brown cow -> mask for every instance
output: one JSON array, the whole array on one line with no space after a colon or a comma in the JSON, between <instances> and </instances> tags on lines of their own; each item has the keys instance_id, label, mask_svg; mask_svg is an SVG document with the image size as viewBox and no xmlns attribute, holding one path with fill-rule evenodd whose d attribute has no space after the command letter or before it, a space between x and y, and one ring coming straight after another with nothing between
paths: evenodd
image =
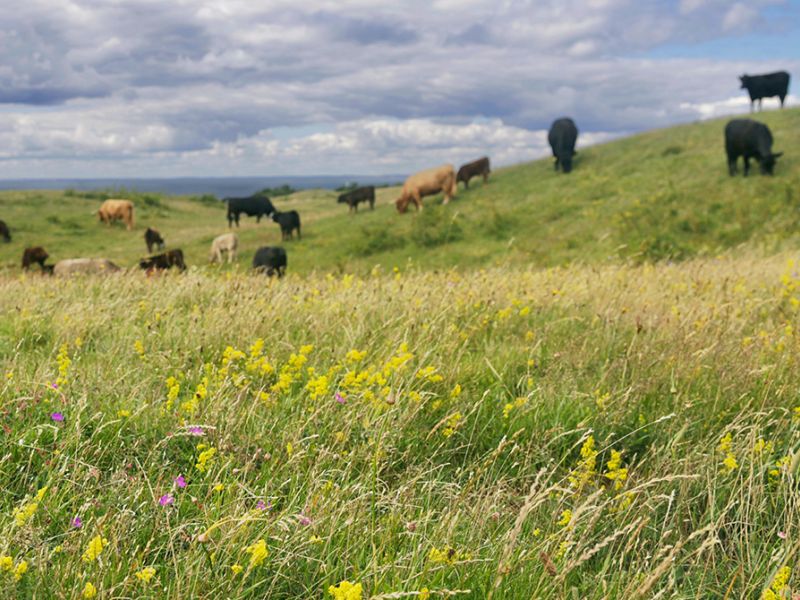
<instances>
[{"instance_id":1,"label":"brown cow","mask_svg":"<svg viewBox=\"0 0 800 600\"><path fill-rule=\"evenodd\" d=\"M150 273L159 270L164 270L169 269L174 266L183 271L187 269L184 261L184 257L181 249L172 249L160 254L141 259L139 263L140 268Z\"/></svg>"},{"instance_id":2,"label":"brown cow","mask_svg":"<svg viewBox=\"0 0 800 600\"><path fill-rule=\"evenodd\" d=\"M422 209L422 197L436 194L440 192L444 193L443 204L447 204L451 198L456 195L457 187L455 171L451 164L446 164L441 166L416 173L406 179L400 196L395 202L398 212L405 213L410 202L414 202L418 211Z\"/></svg>"},{"instance_id":3,"label":"brown cow","mask_svg":"<svg viewBox=\"0 0 800 600\"><path fill-rule=\"evenodd\" d=\"M488 177L491 171L490 168L490 161L488 157L483 157L479 159L461 166L457 174L457 182L465 182L465 188L468 188L470 179L475 176L483 176L483 182L487 183Z\"/></svg>"},{"instance_id":4,"label":"brown cow","mask_svg":"<svg viewBox=\"0 0 800 600\"><path fill-rule=\"evenodd\" d=\"M45 268L45 262L49 256L45 249L40 246L35 247L29 247L24 249L22 260L22 268L27 271L34 263L38 263L44 272Z\"/></svg>"},{"instance_id":5,"label":"brown cow","mask_svg":"<svg viewBox=\"0 0 800 600\"><path fill-rule=\"evenodd\" d=\"M99 220L109 225L114 221L121 220L125 223L128 230L131 230L134 226L134 207L132 202L128 200L116 199L105 200L98 211L98 216Z\"/></svg>"}]
</instances>

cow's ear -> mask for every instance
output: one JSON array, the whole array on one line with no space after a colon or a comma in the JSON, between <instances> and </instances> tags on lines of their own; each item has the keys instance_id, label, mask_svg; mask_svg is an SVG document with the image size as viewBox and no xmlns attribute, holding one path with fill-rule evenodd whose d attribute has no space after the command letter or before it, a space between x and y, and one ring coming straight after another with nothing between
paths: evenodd
<instances>
[{"instance_id":1,"label":"cow's ear","mask_svg":"<svg viewBox=\"0 0 800 600\"><path fill-rule=\"evenodd\" d=\"M744 75L740 76L739 77L740 81L742 81L743 82L746 76Z\"/></svg>"},{"instance_id":2,"label":"cow's ear","mask_svg":"<svg viewBox=\"0 0 800 600\"><path fill-rule=\"evenodd\" d=\"M779 157L783 156L784 152L778 152L780 153L776 153L772 154L772 158L775 159L779 158Z\"/></svg>"}]
</instances>

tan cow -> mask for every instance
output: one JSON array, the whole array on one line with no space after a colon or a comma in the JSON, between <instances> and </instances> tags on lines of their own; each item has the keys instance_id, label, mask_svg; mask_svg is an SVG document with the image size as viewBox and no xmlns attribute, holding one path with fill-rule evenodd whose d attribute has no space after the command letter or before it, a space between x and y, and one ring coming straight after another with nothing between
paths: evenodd
<instances>
[{"instance_id":1,"label":"tan cow","mask_svg":"<svg viewBox=\"0 0 800 600\"><path fill-rule=\"evenodd\" d=\"M416 173L406 179L400 196L395 202L398 212L405 213L410 202L413 202L418 210L422 209L422 197L436 194L440 192L444 193L443 204L447 204L451 198L455 196L457 189L456 176L454 168L450 163L441 166Z\"/></svg>"},{"instance_id":2,"label":"tan cow","mask_svg":"<svg viewBox=\"0 0 800 600\"><path fill-rule=\"evenodd\" d=\"M76 259L67 259L58 261L53 268L53 274L57 276L67 276L75 274L98 274L114 272L119 270L119 267L109 260L105 259L89 258L78 258Z\"/></svg>"},{"instance_id":3,"label":"tan cow","mask_svg":"<svg viewBox=\"0 0 800 600\"><path fill-rule=\"evenodd\" d=\"M100 221L110 225L113 221L122 220L130 231L134 226L134 207L132 202L128 200L118 199L106 199L103 203L98 211L98 217Z\"/></svg>"},{"instance_id":4,"label":"tan cow","mask_svg":"<svg viewBox=\"0 0 800 600\"><path fill-rule=\"evenodd\" d=\"M222 263L222 257L223 253L227 253L227 259L229 264L235 261L238 247L238 237L232 233L226 233L215 238L212 243L210 257L210 262L212 263L217 262Z\"/></svg>"}]
</instances>

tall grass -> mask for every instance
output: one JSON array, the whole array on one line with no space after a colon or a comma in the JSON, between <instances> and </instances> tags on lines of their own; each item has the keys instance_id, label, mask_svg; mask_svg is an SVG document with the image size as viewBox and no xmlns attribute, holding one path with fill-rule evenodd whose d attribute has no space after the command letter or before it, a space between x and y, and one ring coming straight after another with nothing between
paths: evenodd
<instances>
[{"instance_id":1,"label":"tall grass","mask_svg":"<svg viewBox=\"0 0 800 600\"><path fill-rule=\"evenodd\" d=\"M783 257L693 260L682 265L574 267L545 270L494 268L468 273L383 272L363 276L290 276L280 282L249 276L198 272L148 279L139 274L83 279L5 278L0 299L0 412L0 556L10 556L10 571L0 571L0 597L79 598L90 583L103 598L322 598L341 581L362 585L362 598L755 598L797 559L798 328L798 275ZM13 576L24 560L28 571Z\"/></svg>"}]
</instances>

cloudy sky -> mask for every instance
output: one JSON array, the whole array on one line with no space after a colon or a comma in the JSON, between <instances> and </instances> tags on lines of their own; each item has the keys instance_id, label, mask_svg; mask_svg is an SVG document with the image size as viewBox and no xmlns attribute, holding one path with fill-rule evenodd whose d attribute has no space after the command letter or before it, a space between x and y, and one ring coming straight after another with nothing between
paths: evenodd
<instances>
[{"instance_id":1,"label":"cloudy sky","mask_svg":"<svg viewBox=\"0 0 800 600\"><path fill-rule=\"evenodd\" d=\"M545 154L545 131L554 118L570 114L578 124L583 145L650 128L749 110L745 90L739 90L737 75L785 69L800 78L800 0L262 0L27 0L0 12L0 178L53 177L362 174L399 174L446 161L456 163L488 153L496 164L512 164Z\"/></svg>"}]
</instances>

